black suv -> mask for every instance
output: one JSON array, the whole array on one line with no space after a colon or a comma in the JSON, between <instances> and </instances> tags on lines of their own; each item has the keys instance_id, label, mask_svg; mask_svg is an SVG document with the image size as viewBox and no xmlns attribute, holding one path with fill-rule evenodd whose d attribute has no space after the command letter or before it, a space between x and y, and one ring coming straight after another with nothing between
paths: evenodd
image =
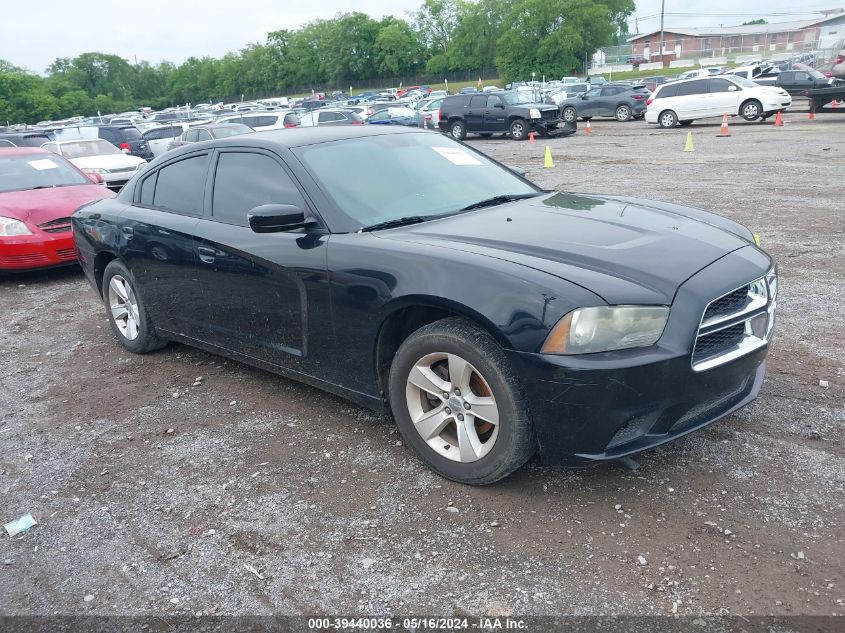
<instances>
[{"instance_id":1,"label":"black suv","mask_svg":"<svg viewBox=\"0 0 845 633\"><path fill-rule=\"evenodd\" d=\"M579 117L584 120L588 120L595 116L613 117L622 122L642 118L645 113L647 100L651 93L644 84L620 83L607 83L599 87L592 88L582 95L563 100L559 104L561 115L564 121L574 121Z\"/></svg>"},{"instance_id":2,"label":"black suv","mask_svg":"<svg viewBox=\"0 0 845 633\"><path fill-rule=\"evenodd\" d=\"M535 102L531 93L513 91L492 93L458 95L446 97L440 108L439 127L442 132L449 133L454 139L463 140L468 133L478 133L487 138L495 133L505 133L515 140L525 140L533 130L544 136L557 136L573 134L577 129L574 121L566 123L560 120L558 107Z\"/></svg>"},{"instance_id":3,"label":"black suv","mask_svg":"<svg viewBox=\"0 0 845 633\"><path fill-rule=\"evenodd\" d=\"M154 156L149 146L138 130L133 125L122 125L114 126L108 125L98 126L98 137L108 141L120 149L125 151L132 155L148 160L152 160Z\"/></svg>"}]
</instances>

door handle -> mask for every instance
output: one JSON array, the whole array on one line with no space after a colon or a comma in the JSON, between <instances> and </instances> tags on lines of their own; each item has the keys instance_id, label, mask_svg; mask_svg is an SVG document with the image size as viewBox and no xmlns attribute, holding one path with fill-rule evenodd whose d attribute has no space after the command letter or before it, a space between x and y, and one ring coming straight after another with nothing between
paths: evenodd
<instances>
[{"instance_id":1,"label":"door handle","mask_svg":"<svg viewBox=\"0 0 845 633\"><path fill-rule=\"evenodd\" d=\"M214 249L209 248L205 247L197 247L197 252L200 260L206 263L214 263L216 254Z\"/></svg>"}]
</instances>

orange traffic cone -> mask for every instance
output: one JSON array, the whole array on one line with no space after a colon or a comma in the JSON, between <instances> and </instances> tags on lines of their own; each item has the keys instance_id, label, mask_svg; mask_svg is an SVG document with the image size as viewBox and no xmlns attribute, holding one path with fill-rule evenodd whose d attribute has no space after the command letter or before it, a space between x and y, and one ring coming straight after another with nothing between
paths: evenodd
<instances>
[{"instance_id":1,"label":"orange traffic cone","mask_svg":"<svg viewBox=\"0 0 845 633\"><path fill-rule=\"evenodd\" d=\"M781 112L777 112L775 121L774 126L778 127L782 127L783 126L783 122Z\"/></svg>"},{"instance_id":2,"label":"orange traffic cone","mask_svg":"<svg viewBox=\"0 0 845 633\"><path fill-rule=\"evenodd\" d=\"M591 133L591 125L589 119L586 123L585 133L588 135L592 134Z\"/></svg>"},{"instance_id":3,"label":"orange traffic cone","mask_svg":"<svg viewBox=\"0 0 845 633\"><path fill-rule=\"evenodd\" d=\"M831 106L831 107L835 108L838 107L839 104L836 99L833 99L830 104Z\"/></svg>"},{"instance_id":4,"label":"orange traffic cone","mask_svg":"<svg viewBox=\"0 0 845 633\"><path fill-rule=\"evenodd\" d=\"M529 142L534 142L535 140L535 136L533 131L532 130L529 134Z\"/></svg>"},{"instance_id":5,"label":"orange traffic cone","mask_svg":"<svg viewBox=\"0 0 845 633\"><path fill-rule=\"evenodd\" d=\"M810 109L809 112L808 118L809 120L813 120L816 118L814 110Z\"/></svg>"},{"instance_id":6,"label":"orange traffic cone","mask_svg":"<svg viewBox=\"0 0 845 633\"><path fill-rule=\"evenodd\" d=\"M729 137L730 135L728 124L728 115L726 112L723 116L719 135L718 133L717 137Z\"/></svg>"}]
</instances>

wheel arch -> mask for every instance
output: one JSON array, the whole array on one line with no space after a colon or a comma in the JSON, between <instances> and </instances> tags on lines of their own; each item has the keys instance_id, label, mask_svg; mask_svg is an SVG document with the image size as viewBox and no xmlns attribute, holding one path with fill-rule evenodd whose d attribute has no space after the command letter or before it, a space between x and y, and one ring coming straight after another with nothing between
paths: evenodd
<instances>
[{"instance_id":1,"label":"wheel arch","mask_svg":"<svg viewBox=\"0 0 845 633\"><path fill-rule=\"evenodd\" d=\"M441 297L422 295L414 295L398 299L390 306L379 327L373 352L376 382L379 390L386 398L388 390L390 364L401 343L415 331L424 326L442 319L452 317L463 317L491 335L501 347L507 347L508 343L502 332L486 317L466 305Z\"/></svg>"},{"instance_id":2,"label":"wheel arch","mask_svg":"<svg viewBox=\"0 0 845 633\"><path fill-rule=\"evenodd\" d=\"M109 263L115 259L119 259L117 255L110 251L105 250L101 251L95 256L93 264L93 271L97 289L101 297L103 296L103 284L104 272Z\"/></svg>"}]
</instances>

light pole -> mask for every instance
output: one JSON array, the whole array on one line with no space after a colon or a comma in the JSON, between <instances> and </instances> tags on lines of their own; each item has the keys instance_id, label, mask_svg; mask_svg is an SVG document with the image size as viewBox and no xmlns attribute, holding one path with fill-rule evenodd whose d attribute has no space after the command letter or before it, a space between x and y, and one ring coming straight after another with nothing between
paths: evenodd
<instances>
[{"instance_id":1,"label":"light pole","mask_svg":"<svg viewBox=\"0 0 845 633\"><path fill-rule=\"evenodd\" d=\"M661 6L660 29L660 40L659 59L661 63L663 63L664 45L664 20L665 4L665 0L661 0Z\"/></svg>"}]
</instances>

